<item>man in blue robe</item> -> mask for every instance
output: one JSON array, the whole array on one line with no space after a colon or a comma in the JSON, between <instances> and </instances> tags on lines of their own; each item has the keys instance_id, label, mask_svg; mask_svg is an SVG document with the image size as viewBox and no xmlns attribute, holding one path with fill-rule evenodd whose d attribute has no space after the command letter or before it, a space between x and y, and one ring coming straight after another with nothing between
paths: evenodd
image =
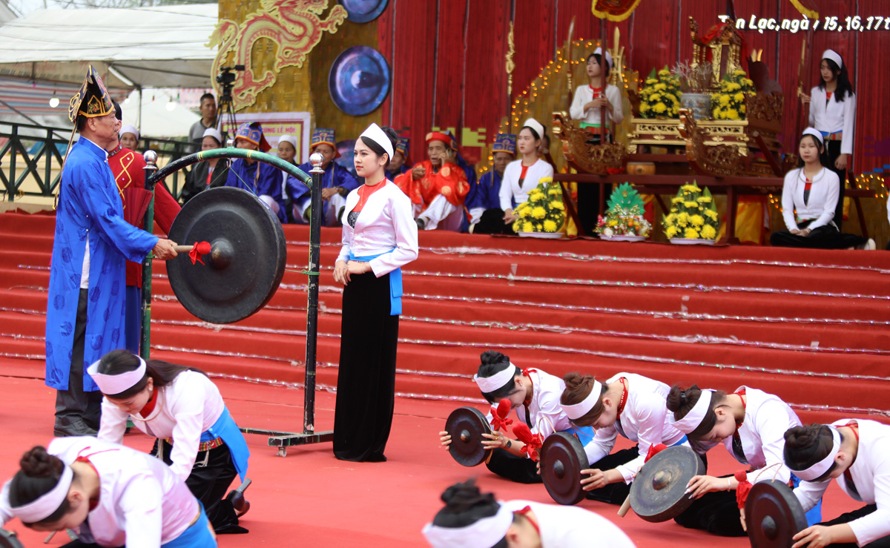
<instances>
[{"instance_id":1,"label":"man in blue robe","mask_svg":"<svg viewBox=\"0 0 890 548\"><path fill-rule=\"evenodd\" d=\"M345 203L345 199L349 192L360 186L359 181L350 173L334 161L340 155L337 149L334 130L327 128L316 128L313 132L310 143L310 153L320 153L323 158L322 168L325 172L322 176L322 198L323 202L322 225L331 227L336 226L341 226L339 215ZM286 184L289 196L294 205L293 216L297 223L305 224L309 222L311 193L307 186L293 177L288 177ZM312 167L309 161L297 167L306 173L310 173Z\"/></svg>"},{"instance_id":2,"label":"man in blue robe","mask_svg":"<svg viewBox=\"0 0 890 548\"><path fill-rule=\"evenodd\" d=\"M499 192L504 171L508 163L514 160L516 149L516 136L512 134L499 134L492 147L493 169L483 174L476 184L471 185L465 204L469 215L469 232L489 234L494 233L512 233L512 229L502 221L504 213L500 208Z\"/></svg>"},{"instance_id":3,"label":"man in blue robe","mask_svg":"<svg viewBox=\"0 0 890 548\"><path fill-rule=\"evenodd\" d=\"M51 264L46 321L46 385L57 390L54 436L94 435L98 432L102 394L86 371L87 367L108 352L125 346L125 260L141 262L151 250L157 258L166 259L176 257L175 243L139 229L124 221L121 198L108 162L106 150L116 141L120 123L116 118L112 102L98 74L90 67L82 87L69 104L69 119L74 122L80 137L68 153L62 171L56 216L56 225Z\"/></svg>"},{"instance_id":4,"label":"man in blue robe","mask_svg":"<svg viewBox=\"0 0 890 548\"><path fill-rule=\"evenodd\" d=\"M230 166L225 186L239 188L252 193L272 211L281 223L287 223L287 218L281 183L281 171L273 165L253 159L237 158ZM241 124L238 129L235 138L235 144L236 148L266 152L271 148L264 136L261 124L256 122Z\"/></svg>"}]
</instances>

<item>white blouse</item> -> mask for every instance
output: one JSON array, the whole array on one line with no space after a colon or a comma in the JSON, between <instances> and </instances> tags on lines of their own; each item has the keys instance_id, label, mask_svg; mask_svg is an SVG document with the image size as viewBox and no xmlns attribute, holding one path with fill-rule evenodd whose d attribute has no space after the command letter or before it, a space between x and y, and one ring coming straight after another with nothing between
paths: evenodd
<instances>
[{"instance_id":1,"label":"white blouse","mask_svg":"<svg viewBox=\"0 0 890 548\"><path fill-rule=\"evenodd\" d=\"M524 203L528 200L528 194L539 185L540 179L553 176L553 167L544 160L539 158L535 163L528 167L525 179L520 187L519 179L522 169L522 160L516 160L509 163L505 169L499 193L500 206L502 210L514 209L513 202L517 205Z\"/></svg>"},{"instance_id":2,"label":"white blouse","mask_svg":"<svg viewBox=\"0 0 890 548\"><path fill-rule=\"evenodd\" d=\"M534 513L540 533L542 548L587 548L599 546L613 548L634 548L635 544L620 528L607 519L591 511L575 506L561 506L525 500L514 500L502 502L505 507L515 513L527 507Z\"/></svg>"},{"instance_id":3,"label":"white blouse","mask_svg":"<svg viewBox=\"0 0 890 548\"><path fill-rule=\"evenodd\" d=\"M801 425L801 421L789 405L776 396L757 389L742 386L738 390L745 388L746 394L745 417L737 432L740 438L745 458L753 470L747 473L747 480L752 483L774 479L786 483L790 480L790 471L784 464L784 432L790 428ZM724 446L735 459L742 462L733 451L733 436L723 439Z\"/></svg>"},{"instance_id":4,"label":"white blouse","mask_svg":"<svg viewBox=\"0 0 890 548\"><path fill-rule=\"evenodd\" d=\"M626 379L628 394L619 422L612 426L597 429L594 439L595 450L588 452L591 466L610 453L619 434L639 444L639 456L633 460L616 468L622 475L626 483L631 483L643 465L652 445L663 444L671 446L681 441L686 436L674 427L666 407L666 398L671 388L664 383L637 374L627 373L619 373L605 381L607 385L620 382L621 377Z\"/></svg>"},{"instance_id":5,"label":"white blouse","mask_svg":"<svg viewBox=\"0 0 890 548\"><path fill-rule=\"evenodd\" d=\"M86 457L99 474L100 490L98 506L90 511L84 524L76 530L81 541L94 543L104 546L126 546L130 548L158 548L182 535L199 514L198 502L181 479L175 475L163 461L133 449L91 437L90 436L57 438L48 445L47 451L70 466L78 457ZM10 519L7 483L4 487L0 510L4 523Z\"/></svg>"},{"instance_id":6,"label":"white blouse","mask_svg":"<svg viewBox=\"0 0 890 548\"><path fill-rule=\"evenodd\" d=\"M602 120L601 112L604 108L591 108L584 110L583 106L593 100L593 92L588 84L576 88L570 110L570 115L572 119L581 121L589 124L600 125ZM609 110L605 110L606 127L610 127L621 122L623 118L622 98L620 92L616 86L610 84L606 86L605 95L612 106L613 110L610 114Z\"/></svg>"},{"instance_id":7,"label":"white blouse","mask_svg":"<svg viewBox=\"0 0 890 548\"><path fill-rule=\"evenodd\" d=\"M872 420L844 419L831 423L837 427L845 426L854 421L858 423L859 431L859 444L855 460L849 469L855 487L855 491L849 486L843 474L837 478L838 485L854 499L869 504L876 504L877 508L874 512L847 523L853 531L859 546L863 546L881 538L890 536L890 425L882 424ZM794 492L806 512L812 508L821 498L831 479L818 483L802 481Z\"/></svg>"},{"instance_id":8,"label":"white blouse","mask_svg":"<svg viewBox=\"0 0 890 548\"><path fill-rule=\"evenodd\" d=\"M783 218L789 231L798 229L797 219L801 221L815 219L808 227L813 229L831 224L834 218L840 188L838 176L830 170L823 167L821 171L814 177L807 203L806 205L803 198L806 181L802 168L792 170L786 174L783 184L782 196Z\"/></svg>"},{"instance_id":9,"label":"white blouse","mask_svg":"<svg viewBox=\"0 0 890 548\"><path fill-rule=\"evenodd\" d=\"M352 191L348 194L343 214L342 247L337 260L347 261L350 253L357 257L381 255L369 262L376 277L380 277L415 260L418 255L418 236L417 225L413 217L411 200L395 184L387 180L384 188L378 189L371 195L356 219L355 229L346 221L350 212L355 208L359 199L358 189Z\"/></svg>"},{"instance_id":10,"label":"white blouse","mask_svg":"<svg viewBox=\"0 0 890 548\"><path fill-rule=\"evenodd\" d=\"M170 469L184 481L191 474L199 448L201 434L215 424L223 412L225 405L218 388L206 375L193 371L183 371L168 385L159 389L155 406L149 417L133 416L134 426L147 435L162 439L169 438L173 441ZM103 397L101 424L97 438L116 443L121 443L126 429L128 414Z\"/></svg>"},{"instance_id":11,"label":"white blouse","mask_svg":"<svg viewBox=\"0 0 890 548\"><path fill-rule=\"evenodd\" d=\"M841 154L852 154L856 108L856 99L855 94L847 94L842 102L837 102L833 94L830 100L826 102L826 92L817 86L812 88L810 96L809 109L809 125L820 131L832 133L842 131Z\"/></svg>"}]
</instances>

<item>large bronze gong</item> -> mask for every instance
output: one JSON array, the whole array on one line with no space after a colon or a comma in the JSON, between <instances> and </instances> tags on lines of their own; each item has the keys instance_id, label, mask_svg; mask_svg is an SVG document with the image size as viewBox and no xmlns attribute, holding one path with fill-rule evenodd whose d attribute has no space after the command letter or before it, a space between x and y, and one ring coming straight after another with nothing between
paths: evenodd
<instances>
[{"instance_id":1,"label":"large bronze gong","mask_svg":"<svg viewBox=\"0 0 890 548\"><path fill-rule=\"evenodd\" d=\"M491 434L492 431L486 416L476 409L469 407L462 407L453 411L446 420L445 430L451 435L451 443L449 447L449 452L456 462L464 466L470 467L479 465L486 460L492 451L486 449L482 444L483 438L482 434Z\"/></svg>"},{"instance_id":2,"label":"large bronze gong","mask_svg":"<svg viewBox=\"0 0 890 548\"><path fill-rule=\"evenodd\" d=\"M176 297L189 312L208 322L222 324L236 322L257 312L271 299L281 282L286 262L286 243L280 222L270 210L252 194L244 190L228 187L220 187L203 191L185 204L173 223L169 235L170 239L180 244L192 244L204 240L211 244L211 253L203 258L206 264L193 264L185 253L166 263L168 278Z\"/></svg>"},{"instance_id":3,"label":"large bronze gong","mask_svg":"<svg viewBox=\"0 0 890 548\"><path fill-rule=\"evenodd\" d=\"M630 504L636 514L646 521L655 522L667 521L679 515L689 507L693 501L686 492L688 482L695 476L704 474L706 470L703 461L691 448L684 446L674 446L663 450L647 461L633 481L630 492Z\"/></svg>"},{"instance_id":4,"label":"large bronze gong","mask_svg":"<svg viewBox=\"0 0 890 548\"><path fill-rule=\"evenodd\" d=\"M774 479L753 484L745 504L745 516L748 534L752 548L786 548L793 544L792 537L807 527L806 514L793 492L786 484Z\"/></svg>"},{"instance_id":5,"label":"large bronze gong","mask_svg":"<svg viewBox=\"0 0 890 548\"><path fill-rule=\"evenodd\" d=\"M579 440L571 434L564 432L557 432L547 437L543 444L541 452L540 471L545 486L552 499L562 505L575 505L585 497L581 484L581 470L589 468L588 458Z\"/></svg>"}]
</instances>

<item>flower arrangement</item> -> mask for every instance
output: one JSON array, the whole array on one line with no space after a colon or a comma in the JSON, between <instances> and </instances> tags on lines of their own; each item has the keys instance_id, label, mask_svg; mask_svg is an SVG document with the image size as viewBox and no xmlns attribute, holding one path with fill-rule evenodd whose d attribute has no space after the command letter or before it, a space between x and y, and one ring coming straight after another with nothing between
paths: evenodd
<instances>
[{"instance_id":1,"label":"flower arrangement","mask_svg":"<svg viewBox=\"0 0 890 548\"><path fill-rule=\"evenodd\" d=\"M719 84L719 91L711 95L712 103L712 115L715 120L744 120L746 116L746 107L745 103L746 97L755 93L755 89L753 83L742 69L737 69L730 73L726 74Z\"/></svg>"},{"instance_id":2,"label":"flower arrangement","mask_svg":"<svg viewBox=\"0 0 890 548\"><path fill-rule=\"evenodd\" d=\"M535 232L552 233L560 232L565 222L566 212L562 196L562 190L558 183L554 183L552 177L545 177L540 179L538 186L529 193L527 201L517 206L514 212L518 217L513 224L513 231L529 233Z\"/></svg>"},{"instance_id":3,"label":"flower arrangement","mask_svg":"<svg viewBox=\"0 0 890 548\"><path fill-rule=\"evenodd\" d=\"M680 82L678 77L671 73L672 72L666 67L656 73L654 69L645 80L645 84L640 93L640 115L645 118L655 118L659 117L670 118L677 118L679 113L681 92L679 90Z\"/></svg>"},{"instance_id":4,"label":"flower arrangement","mask_svg":"<svg viewBox=\"0 0 890 548\"><path fill-rule=\"evenodd\" d=\"M679 238L690 240L716 240L719 223L719 219L711 193L706 187L703 191L694 181L680 187L677 194L671 201L671 208L669 214L664 217L663 224L666 237L670 239Z\"/></svg>"},{"instance_id":5,"label":"flower arrangement","mask_svg":"<svg viewBox=\"0 0 890 548\"><path fill-rule=\"evenodd\" d=\"M651 224L643 217L645 208L643 201L638 192L630 184L625 182L618 186L612 193L607 204L608 208L605 216L599 216L595 230L596 233L607 239L617 236L632 236L647 237L651 230Z\"/></svg>"},{"instance_id":6,"label":"flower arrangement","mask_svg":"<svg viewBox=\"0 0 890 548\"><path fill-rule=\"evenodd\" d=\"M678 62L671 71L672 75L677 78L682 93L708 93L712 90L714 82L713 70L713 66L710 62L706 62L698 64L693 67L687 62Z\"/></svg>"}]
</instances>

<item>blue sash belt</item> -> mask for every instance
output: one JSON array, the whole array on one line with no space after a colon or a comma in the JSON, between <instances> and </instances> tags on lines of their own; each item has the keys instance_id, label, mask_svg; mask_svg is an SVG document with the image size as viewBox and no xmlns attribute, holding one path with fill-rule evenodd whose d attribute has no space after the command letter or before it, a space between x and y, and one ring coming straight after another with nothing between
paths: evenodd
<instances>
[{"instance_id":1,"label":"blue sash belt","mask_svg":"<svg viewBox=\"0 0 890 548\"><path fill-rule=\"evenodd\" d=\"M205 442L211 441L217 438L221 438L229 448L235 468L243 482L247 473L248 466L249 450L242 434L227 408L224 409L218 420L206 431L202 433L200 441Z\"/></svg>"},{"instance_id":2,"label":"blue sash belt","mask_svg":"<svg viewBox=\"0 0 890 548\"><path fill-rule=\"evenodd\" d=\"M403 290L401 269L397 268L389 273L391 310L390 315L395 316L402 314L402 300ZM356 256L350 251L348 259L361 262L368 262L387 253L394 251L392 250L386 252L369 256Z\"/></svg>"}]
</instances>

